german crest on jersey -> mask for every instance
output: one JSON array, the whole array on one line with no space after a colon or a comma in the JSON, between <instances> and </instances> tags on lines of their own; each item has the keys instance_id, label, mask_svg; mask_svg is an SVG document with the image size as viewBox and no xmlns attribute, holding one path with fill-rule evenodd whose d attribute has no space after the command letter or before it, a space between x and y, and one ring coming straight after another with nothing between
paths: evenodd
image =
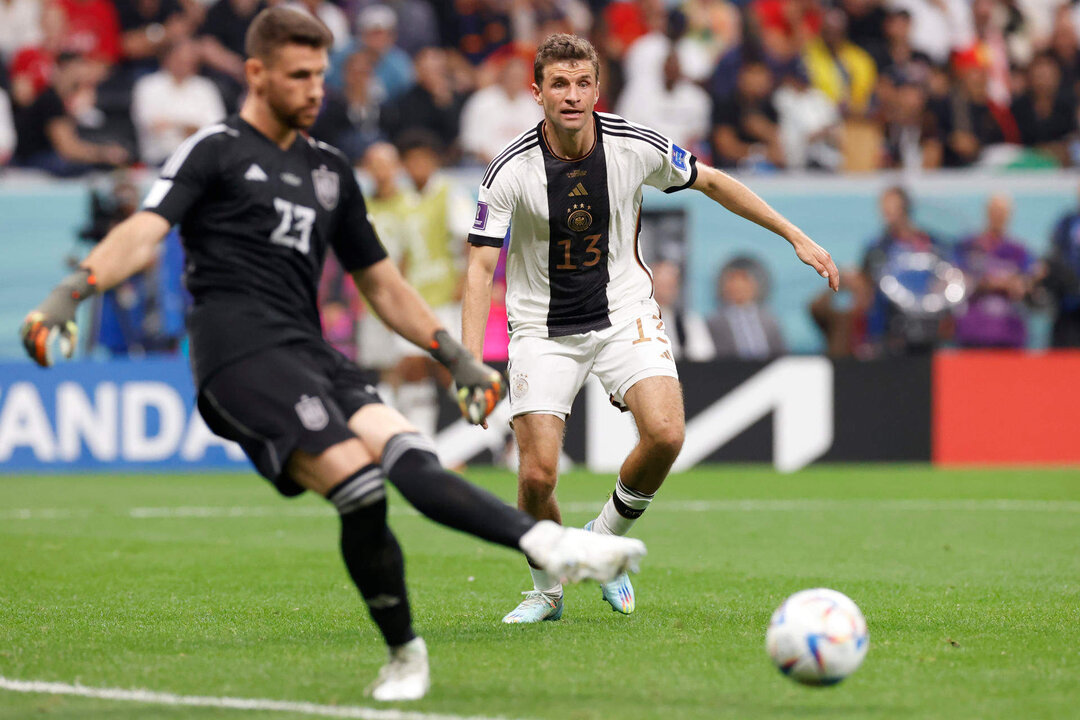
<instances>
[{"instance_id":1,"label":"german crest on jersey","mask_svg":"<svg viewBox=\"0 0 1080 720\"><path fill-rule=\"evenodd\" d=\"M568 214L567 223L570 229L576 232L583 232L589 228L593 222L593 218L590 212L591 206L584 203L574 204L568 210Z\"/></svg>"},{"instance_id":2,"label":"german crest on jersey","mask_svg":"<svg viewBox=\"0 0 1080 720\"><path fill-rule=\"evenodd\" d=\"M323 165L318 169L312 171L312 176L316 197L319 202L326 210L331 211L335 208L338 202L339 194L339 177L337 173L328 169Z\"/></svg>"},{"instance_id":3,"label":"german crest on jersey","mask_svg":"<svg viewBox=\"0 0 1080 720\"><path fill-rule=\"evenodd\" d=\"M329 416L325 406L319 396L313 396L302 395L300 401L294 406L298 417L306 430L317 432L328 426Z\"/></svg>"}]
</instances>

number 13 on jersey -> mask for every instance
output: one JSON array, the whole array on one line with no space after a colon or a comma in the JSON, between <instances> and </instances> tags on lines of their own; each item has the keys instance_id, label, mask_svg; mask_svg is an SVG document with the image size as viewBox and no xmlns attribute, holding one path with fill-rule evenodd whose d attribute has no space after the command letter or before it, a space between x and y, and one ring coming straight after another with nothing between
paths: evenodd
<instances>
[{"instance_id":1,"label":"number 13 on jersey","mask_svg":"<svg viewBox=\"0 0 1080 720\"><path fill-rule=\"evenodd\" d=\"M583 237L582 242L587 243L584 250L585 258L580 267L588 268L595 266L599 263L604 251L596 246L602 237L601 233ZM579 265L572 260L572 249L574 242L570 237L556 241L563 250L563 261L554 269L567 271L579 269Z\"/></svg>"}]
</instances>

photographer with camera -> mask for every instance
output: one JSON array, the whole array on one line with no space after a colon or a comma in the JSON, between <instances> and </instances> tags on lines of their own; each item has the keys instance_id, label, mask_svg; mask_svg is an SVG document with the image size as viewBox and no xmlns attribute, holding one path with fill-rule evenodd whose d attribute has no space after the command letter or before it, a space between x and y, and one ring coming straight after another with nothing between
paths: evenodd
<instances>
[{"instance_id":1,"label":"photographer with camera","mask_svg":"<svg viewBox=\"0 0 1080 720\"><path fill-rule=\"evenodd\" d=\"M911 199L902 187L894 186L885 190L878 201L885 226L881 235L866 252L863 262L863 271L873 287L875 295L867 320L867 338L884 356L929 353L952 334L952 309L965 298L964 274L948 261L949 252L943 243L915 225L911 217Z\"/></svg>"},{"instance_id":2,"label":"photographer with camera","mask_svg":"<svg viewBox=\"0 0 1080 720\"><path fill-rule=\"evenodd\" d=\"M174 232L161 244L159 254L143 270L112 289L96 297L92 312L93 323L88 350L99 345L115 357L140 357L148 355L177 353L184 333L184 316L187 298L182 286L183 254L178 235ZM118 172L113 177L111 186L106 192L95 188L91 193L91 219L78 235L81 241L96 245L116 226L137 211L140 198L139 191L126 172Z\"/></svg>"}]
</instances>

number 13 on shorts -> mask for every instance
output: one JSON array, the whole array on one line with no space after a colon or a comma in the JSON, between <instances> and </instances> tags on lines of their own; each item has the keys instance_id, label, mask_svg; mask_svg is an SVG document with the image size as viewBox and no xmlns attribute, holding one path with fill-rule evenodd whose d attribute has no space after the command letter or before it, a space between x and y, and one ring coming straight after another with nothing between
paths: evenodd
<instances>
[{"instance_id":1,"label":"number 13 on shorts","mask_svg":"<svg viewBox=\"0 0 1080 720\"><path fill-rule=\"evenodd\" d=\"M665 345L670 346L670 342L667 338L665 333L663 320L657 315L653 315L646 317L639 317L636 321L636 326L638 337L633 342L634 345L656 341Z\"/></svg>"}]
</instances>

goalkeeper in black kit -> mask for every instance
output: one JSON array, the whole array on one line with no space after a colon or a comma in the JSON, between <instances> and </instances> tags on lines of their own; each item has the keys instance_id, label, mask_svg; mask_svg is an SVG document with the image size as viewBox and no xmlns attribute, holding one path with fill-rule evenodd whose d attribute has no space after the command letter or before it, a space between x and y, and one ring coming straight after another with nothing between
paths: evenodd
<instances>
[{"instance_id":1,"label":"goalkeeper in black kit","mask_svg":"<svg viewBox=\"0 0 1080 720\"><path fill-rule=\"evenodd\" d=\"M368 691L377 701L420 699L429 689L427 648L412 628L402 552L387 523L386 479L424 515L445 525L525 553L532 562L567 580L609 579L638 563L645 550L640 541L563 528L550 521L537 521L442 468L431 440L421 435L397 412L383 403L355 366L322 339L317 306L317 284L327 251L332 249L376 312L397 333L428 351L452 373L464 415L480 423L506 393L501 374L482 364L449 335L388 258L367 216L365 202L348 161L339 151L302 133L315 122L321 103L331 34L322 23L299 11L277 6L257 15L246 36L248 95L239 114L198 131L178 148L147 195L142 210L116 227L23 323L22 338L31 357L44 367L52 363L50 350L56 337L69 357L75 345L75 312L79 301L118 284L147 265L171 227L179 223L187 257L186 283L195 301L187 321L199 411L213 432L239 443L257 470L288 497L310 490L326 497L341 515L341 551L349 573L389 647L389 659Z\"/></svg>"}]
</instances>

